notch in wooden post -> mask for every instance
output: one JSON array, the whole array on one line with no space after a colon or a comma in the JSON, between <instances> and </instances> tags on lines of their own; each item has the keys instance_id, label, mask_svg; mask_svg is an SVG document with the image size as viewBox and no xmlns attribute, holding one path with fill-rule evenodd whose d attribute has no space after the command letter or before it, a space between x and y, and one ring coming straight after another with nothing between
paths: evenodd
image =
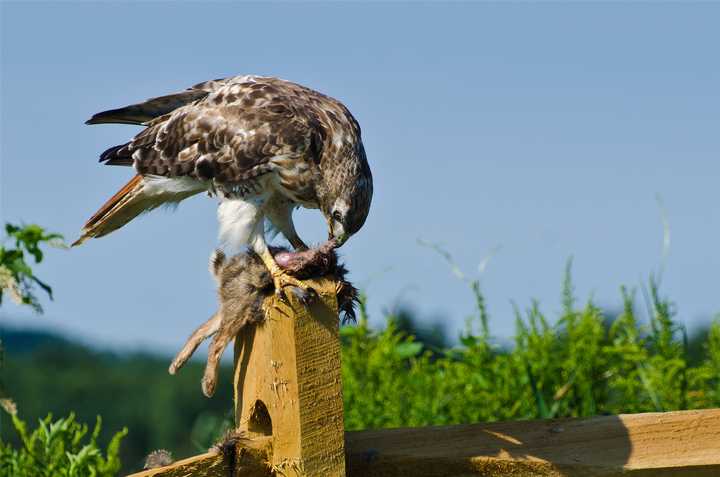
<instances>
[{"instance_id":1,"label":"notch in wooden post","mask_svg":"<svg viewBox=\"0 0 720 477\"><path fill-rule=\"evenodd\" d=\"M305 281L318 293L319 299L308 309L290 294L288 303L273 296L265 301L266 319L264 323L246 328L235 340L235 395L236 427L250 436L272 436L272 465L281 475L304 477L345 477L344 431L338 311L336 295L336 282L328 279Z\"/></svg>"}]
</instances>

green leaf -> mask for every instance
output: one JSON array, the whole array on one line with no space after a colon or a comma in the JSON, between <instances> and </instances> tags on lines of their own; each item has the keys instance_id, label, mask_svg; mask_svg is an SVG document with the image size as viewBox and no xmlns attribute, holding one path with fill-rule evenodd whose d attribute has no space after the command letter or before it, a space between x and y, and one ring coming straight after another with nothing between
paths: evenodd
<instances>
[{"instance_id":1,"label":"green leaf","mask_svg":"<svg viewBox=\"0 0 720 477\"><path fill-rule=\"evenodd\" d=\"M54 477L58 476L73 477L111 477L116 475L120 469L119 453L120 443L127 433L127 429L124 429L113 436L104 454L96 443L100 430L101 421L98 419L92 434L88 436L88 426L75 421L74 414L54 421L50 415L39 421L37 429L28 432L26 423L17 416L13 416L14 427L23 446L17 449L0 442L0 469L12 469L11 475L21 477Z\"/></svg>"},{"instance_id":2,"label":"green leaf","mask_svg":"<svg viewBox=\"0 0 720 477\"><path fill-rule=\"evenodd\" d=\"M46 293L52 301L53 297L52 287L37 277L25 258L26 252L34 258L35 263L39 263L45 258L40 245L57 246L64 246L61 235L54 233L46 233L42 227L34 224L21 226L5 223L5 230L7 235L6 242L10 239L14 240L15 248L10 248L6 246L0 246L0 291L9 293L15 302L32 307L36 312L41 313L43 309L34 293L36 286ZM2 303L2 293L0 293L0 303Z\"/></svg>"},{"instance_id":3,"label":"green leaf","mask_svg":"<svg viewBox=\"0 0 720 477\"><path fill-rule=\"evenodd\" d=\"M405 342L397 345L394 350L396 356L400 359L408 359L417 356L422 351L423 347L422 343L412 342Z\"/></svg>"}]
</instances>

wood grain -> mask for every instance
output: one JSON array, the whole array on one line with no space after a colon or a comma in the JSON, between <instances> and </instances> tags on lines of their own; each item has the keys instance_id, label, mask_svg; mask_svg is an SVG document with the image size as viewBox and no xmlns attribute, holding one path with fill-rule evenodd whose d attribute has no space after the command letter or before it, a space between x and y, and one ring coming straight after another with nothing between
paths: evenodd
<instances>
[{"instance_id":1,"label":"wood grain","mask_svg":"<svg viewBox=\"0 0 720 477\"><path fill-rule=\"evenodd\" d=\"M210 452L178 461L170 465L148 470L133 474L127 477L228 477L232 476L245 477L271 477L273 473L268 461L269 443L268 439L258 438L250 445L237 445L233 451L232 458L228 452L224 453L218 450L214 450ZM235 468L231 469L233 463Z\"/></svg>"},{"instance_id":2,"label":"wood grain","mask_svg":"<svg viewBox=\"0 0 720 477\"><path fill-rule=\"evenodd\" d=\"M315 289L320 299L308 309L291 296L288 303L274 296L265 303L267 318L263 324L252 327L236 339L235 396L237 428L251 435L272 435L273 449L271 461L274 468L286 476L328 477L345 476L343 409L340 359L339 324L334 281L324 280L307 280L308 285Z\"/></svg>"},{"instance_id":3,"label":"wood grain","mask_svg":"<svg viewBox=\"0 0 720 477\"><path fill-rule=\"evenodd\" d=\"M706 410L595 417L587 419L566 419L542 421L526 421L452 426L346 432L347 475L351 477L469 477L473 476L546 477L720 477L720 409ZM210 453L183 460L169 466L135 474L131 477L183 477L198 476L225 477L229 475L228 459L218 453ZM237 477L260 477L283 474L269 466L271 449L262 450L263 442L269 443L271 439L257 436L251 449L238 449Z\"/></svg>"},{"instance_id":4,"label":"wood grain","mask_svg":"<svg viewBox=\"0 0 720 477\"><path fill-rule=\"evenodd\" d=\"M720 409L709 410L594 417L587 419L509 422L486 424L347 432L348 476L390 476L411 475L419 477L440 476L604 476L720 476Z\"/></svg>"}]
</instances>

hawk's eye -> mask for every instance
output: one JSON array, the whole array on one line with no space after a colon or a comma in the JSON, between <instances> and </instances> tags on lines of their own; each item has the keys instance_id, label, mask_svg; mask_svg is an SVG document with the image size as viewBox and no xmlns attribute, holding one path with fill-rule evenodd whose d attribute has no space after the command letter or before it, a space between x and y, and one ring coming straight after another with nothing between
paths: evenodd
<instances>
[{"instance_id":1,"label":"hawk's eye","mask_svg":"<svg viewBox=\"0 0 720 477\"><path fill-rule=\"evenodd\" d=\"M342 214L338 211L334 211L332 214L332 218L337 221L340 222L342 222Z\"/></svg>"}]
</instances>

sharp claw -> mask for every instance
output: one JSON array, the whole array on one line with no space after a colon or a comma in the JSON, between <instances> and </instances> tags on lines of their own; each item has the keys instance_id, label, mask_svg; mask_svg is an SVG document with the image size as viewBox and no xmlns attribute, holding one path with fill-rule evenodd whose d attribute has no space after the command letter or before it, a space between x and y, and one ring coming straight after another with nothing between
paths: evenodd
<instances>
[{"instance_id":1,"label":"sharp claw","mask_svg":"<svg viewBox=\"0 0 720 477\"><path fill-rule=\"evenodd\" d=\"M285 301L287 301L286 296L282 288L282 286L276 286L275 290L275 294L278 299Z\"/></svg>"},{"instance_id":2,"label":"sharp claw","mask_svg":"<svg viewBox=\"0 0 720 477\"><path fill-rule=\"evenodd\" d=\"M308 307L317 300L318 296L317 292L313 288L309 287L305 289L295 286L287 287L297 299L303 306Z\"/></svg>"},{"instance_id":3,"label":"sharp claw","mask_svg":"<svg viewBox=\"0 0 720 477\"><path fill-rule=\"evenodd\" d=\"M308 288L304 296L303 303L305 306L309 306L313 303L318 299L318 295L316 291L312 288Z\"/></svg>"},{"instance_id":4,"label":"sharp claw","mask_svg":"<svg viewBox=\"0 0 720 477\"><path fill-rule=\"evenodd\" d=\"M310 288L298 279L290 275L286 271L281 270L274 274L273 275L273 279L276 289L283 288L289 286L294 286L305 290Z\"/></svg>"},{"instance_id":5,"label":"sharp claw","mask_svg":"<svg viewBox=\"0 0 720 477\"><path fill-rule=\"evenodd\" d=\"M273 280L275 287L275 294L281 299L287 302L287 291L291 292L303 306L309 306L317 297L317 292L298 279L281 270L274 274L273 275Z\"/></svg>"}]
</instances>

